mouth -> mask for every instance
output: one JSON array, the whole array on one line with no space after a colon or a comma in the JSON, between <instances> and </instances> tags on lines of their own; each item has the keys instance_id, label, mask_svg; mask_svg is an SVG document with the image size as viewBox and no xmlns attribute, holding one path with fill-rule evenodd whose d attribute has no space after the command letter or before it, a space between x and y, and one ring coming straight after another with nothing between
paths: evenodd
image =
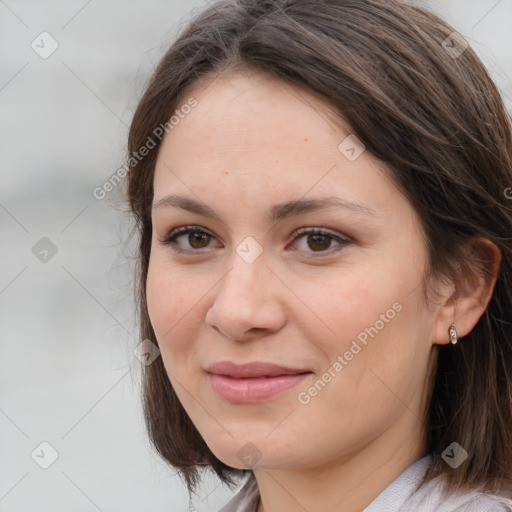
<instances>
[{"instance_id":1,"label":"mouth","mask_svg":"<svg viewBox=\"0 0 512 512\"><path fill-rule=\"evenodd\" d=\"M251 403L265 401L278 394L294 387L312 373L309 369L286 367L272 363L254 362L240 365L227 361L210 365L206 370L211 385L214 391L227 401L231 403Z\"/></svg>"}]
</instances>

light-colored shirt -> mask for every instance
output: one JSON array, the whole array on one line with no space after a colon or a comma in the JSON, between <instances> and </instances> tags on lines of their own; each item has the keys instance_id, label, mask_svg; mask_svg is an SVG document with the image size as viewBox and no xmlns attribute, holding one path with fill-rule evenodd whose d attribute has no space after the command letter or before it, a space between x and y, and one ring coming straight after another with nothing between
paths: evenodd
<instances>
[{"instance_id":1,"label":"light-colored shirt","mask_svg":"<svg viewBox=\"0 0 512 512\"><path fill-rule=\"evenodd\" d=\"M447 500L442 494L444 480L442 475L432 480L418 489L421 481L432 461L432 455L426 455L415 462L405 470L368 505L362 512L512 512L512 496L507 497L484 493L477 490L451 494ZM256 481L252 473L241 489L219 512L257 512L259 501L259 493Z\"/></svg>"}]
</instances>

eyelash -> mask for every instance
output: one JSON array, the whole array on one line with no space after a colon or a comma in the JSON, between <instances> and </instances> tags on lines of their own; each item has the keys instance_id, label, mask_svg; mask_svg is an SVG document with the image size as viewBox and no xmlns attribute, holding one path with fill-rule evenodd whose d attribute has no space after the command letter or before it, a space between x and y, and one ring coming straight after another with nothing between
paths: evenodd
<instances>
[{"instance_id":1,"label":"eyelash","mask_svg":"<svg viewBox=\"0 0 512 512\"><path fill-rule=\"evenodd\" d=\"M300 228L292 234L292 242L295 242L305 235L325 235L340 244L337 248L332 248L325 251L312 251L310 254L309 251L301 251L303 252L307 252L314 257L321 257L325 255L329 255L339 250L348 245L353 241L348 238L338 236L334 233L326 228ZM192 233L200 233L212 237L214 236L197 226L182 226L171 231L168 236L160 241L163 245L169 245L177 253L201 253L203 249L180 249L175 240L179 237Z\"/></svg>"}]
</instances>

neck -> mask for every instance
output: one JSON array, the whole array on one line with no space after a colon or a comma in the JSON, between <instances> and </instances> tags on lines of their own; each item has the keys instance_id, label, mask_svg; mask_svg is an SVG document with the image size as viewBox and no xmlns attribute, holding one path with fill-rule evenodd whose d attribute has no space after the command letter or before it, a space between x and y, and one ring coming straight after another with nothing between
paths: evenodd
<instances>
[{"instance_id":1,"label":"neck","mask_svg":"<svg viewBox=\"0 0 512 512\"><path fill-rule=\"evenodd\" d=\"M360 512L366 507L411 464L426 454L425 431L416 424L416 429L412 428L410 418L406 418L402 429L385 432L361 449L332 461L321 467L279 469L255 469L254 473L261 497L258 512L279 512L283 510L302 512Z\"/></svg>"}]
</instances>

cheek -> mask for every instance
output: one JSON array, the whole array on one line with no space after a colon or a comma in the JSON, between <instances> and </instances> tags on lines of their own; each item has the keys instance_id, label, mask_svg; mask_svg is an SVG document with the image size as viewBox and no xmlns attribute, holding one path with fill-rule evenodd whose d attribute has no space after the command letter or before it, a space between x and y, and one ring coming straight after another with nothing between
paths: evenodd
<instances>
[{"instance_id":1,"label":"cheek","mask_svg":"<svg viewBox=\"0 0 512 512\"><path fill-rule=\"evenodd\" d=\"M431 319L421 299L421 287L417 286L416 271L406 272L395 262L380 261L373 266L350 272L337 274L336 280L318 288L318 281L304 286L304 297L308 297L309 313L300 317L300 328L308 340L322 352L325 367L319 371L330 370L330 375L326 375L328 391L324 392L321 383L318 387L330 406L325 409L353 407L356 411L364 401L370 405L384 399L393 399L393 395L380 380L379 376L392 389L402 389L405 383L419 383L423 379L430 349L429 336L429 323ZM385 271L378 266L386 266Z\"/></svg>"},{"instance_id":2,"label":"cheek","mask_svg":"<svg viewBox=\"0 0 512 512\"><path fill-rule=\"evenodd\" d=\"M303 302L303 313L294 317L300 324L300 328L306 337L332 358L335 355L342 354L349 349L352 341L358 337L363 342L369 335L366 329L370 329L376 323L379 332L387 330L388 324L394 322L398 315L396 309L400 309L399 300L403 300L403 294L399 292L400 283L390 277L391 283L383 283L381 270L376 265L371 268L362 265L358 268L353 266L348 270L336 270L331 273L324 272L301 282L296 280L294 290Z\"/></svg>"},{"instance_id":3,"label":"cheek","mask_svg":"<svg viewBox=\"0 0 512 512\"><path fill-rule=\"evenodd\" d=\"M186 348L191 336L186 333L187 307L188 300L177 280L175 274L171 280L168 264L160 262L158 257L151 257L148 271L146 291L148 313L160 351L165 370L174 389L181 402L184 398L180 384L186 381L188 386L189 378L187 377L188 369L186 355L193 352Z\"/></svg>"},{"instance_id":4,"label":"cheek","mask_svg":"<svg viewBox=\"0 0 512 512\"><path fill-rule=\"evenodd\" d=\"M186 382L189 386L197 370L197 345L200 331L205 325L205 318L208 308L208 298L204 295L214 284L212 276L208 276L203 272L194 272L172 264L166 251L158 247L151 255L148 271L146 287L146 298L149 317L152 326L161 352L161 356L169 377L175 376L181 382ZM179 388L174 388L179 395Z\"/></svg>"},{"instance_id":5,"label":"cheek","mask_svg":"<svg viewBox=\"0 0 512 512\"><path fill-rule=\"evenodd\" d=\"M162 338L163 334L169 327L170 318L175 318L176 311L175 310L176 305L173 299L173 295L169 291L168 281L167 277L168 275L164 267L160 264L157 258L151 255L146 284L146 294L147 306L150 319L152 325L159 342L163 341Z\"/></svg>"},{"instance_id":6,"label":"cheek","mask_svg":"<svg viewBox=\"0 0 512 512\"><path fill-rule=\"evenodd\" d=\"M187 286L186 282L180 278L180 273L171 268L164 255L158 250L151 255L148 271L146 287L146 297L149 316L159 344L163 346L168 346L171 340L181 338L175 334L186 325L187 311L191 312L194 299L197 303L197 298L193 292L193 286Z\"/></svg>"},{"instance_id":7,"label":"cheek","mask_svg":"<svg viewBox=\"0 0 512 512\"><path fill-rule=\"evenodd\" d=\"M329 413L343 421L348 417L357 424L364 425L371 431L381 429L383 423L391 423L408 408L420 414L420 399L427 375L430 350L428 339L428 319L418 308L416 297L391 293L373 298L365 305L361 302L358 316L345 314L340 318L339 329L347 333L338 338L340 343L329 347L330 368L335 377L326 376L330 380L317 403L319 415Z\"/></svg>"}]
</instances>

